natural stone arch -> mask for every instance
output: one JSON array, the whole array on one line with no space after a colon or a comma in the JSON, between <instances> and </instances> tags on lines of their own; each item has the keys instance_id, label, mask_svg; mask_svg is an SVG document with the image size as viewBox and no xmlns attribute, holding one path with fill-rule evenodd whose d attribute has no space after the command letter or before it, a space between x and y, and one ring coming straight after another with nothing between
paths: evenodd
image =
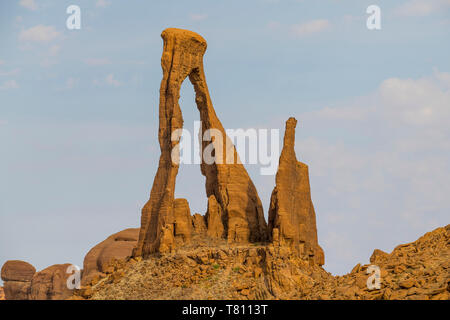
<instances>
[{"instance_id":1,"label":"natural stone arch","mask_svg":"<svg viewBox=\"0 0 450 320\"><path fill-rule=\"evenodd\" d=\"M188 76L193 85L196 95L196 102L202 124L203 130L214 129L220 130L228 143L221 143L214 141L214 147L220 146L224 148L223 157L230 153L238 160L236 149L229 139L213 108L205 77L203 63L203 56L207 47L206 41L199 35L190 31L170 28L163 31L161 35L164 41L164 46L161 62L163 74L160 90L159 117L159 132L158 136L161 152L158 169L153 184L149 200L142 209L141 226L138 243L134 253L135 257L141 255L145 256L154 252L165 252L175 250L174 233L174 201L175 183L179 165L172 162L171 158L173 149L179 141L171 141L172 131L183 128L183 119L179 103L181 85ZM220 209L224 233L229 243L265 241L267 237L267 227L264 217L262 206L255 187L243 165L238 161L228 165L224 158L222 163L205 164L202 160L201 171L206 178L206 191L208 198L214 196ZM202 150L205 146L211 142L202 142ZM229 153L224 149L228 147Z\"/></svg>"}]
</instances>

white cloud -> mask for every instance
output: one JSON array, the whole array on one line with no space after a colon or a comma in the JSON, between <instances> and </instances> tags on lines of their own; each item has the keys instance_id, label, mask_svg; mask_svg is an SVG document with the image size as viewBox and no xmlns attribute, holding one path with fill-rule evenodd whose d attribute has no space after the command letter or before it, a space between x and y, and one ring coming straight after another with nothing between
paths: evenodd
<instances>
[{"instance_id":1,"label":"white cloud","mask_svg":"<svg viewBox=\"0 0 450 320\"><path fill-rule=\"evenodd\" d=\"M198 14L190 14L190 19L194 21L201 21L207 19L208 15L206 14L200 14L196 13Z\"/></svg>"},{"instance_id":2,"label":"white cloud","mask_svg":"<svg viewBox=\"0 0 450 320\"><path fill-rule=\"evenodd\" d=\"M122 85L122 83L116 79L114 75L111 73L112 74L108 74L104 79L94 79L92 82L94 86L103 86L107 85L109 86L118 87Z\"/></svg>"},{"instance_id":3,"label":"white cloud","mask_svg":"<svg viewBox=\"0 0 450 320\"><path fill-rule=\"evenodd\" d=\"M98 66L107 65L111 63L108 58L89 58L84 60L85 63L91 66Z\"/></svg>"},{"instance_id":4,"label":"white cloud","mask_svg":"<svg viewBox=\"0 0 450 320\"><path fill-rule=\"evenodd\" d=\"M395 13L402 16L426 16L438 12L443 9L450 6L450 0L410 0L395 9Z\"/></svg>"},{"instance_id":5,"label":"white cloud","mask_svg":"<svg viewBox=\"0 0 450 320\"><path fill-rule=\"evenodd\" d=\"M34 11L38 9L38 7L35 1L36 0L20 0L19 3L19 5L30 10Z\"/></svg>"},{"instance_id":6,"label":"white cloud","mask_svg":"<svg viewBox=\"0 0 450 320\"><path fill-rule=\"evenodd\" d=\"M19 86L16 81L17 80L8 80L4 82L0 85L0 90L18 89L19 87Z\"/></svg>"},{"instance_id":7,"label":"white cloud","mask_svg":"<svg viewBox=\"0 0 450 320\"><path fill-rule=\"evenodd\" d=\"M319 243L323 244L328 261L327 266L335 270L348 271L363 256L369 256L373 248L390 249L400 243L410 241L440 225L447 225L450 206L450 108L450 73L435 70L431 75L420 78L390 78L383 81L371 94L359 97L350 102L338 104L318 111L305 113L298 116L302 124L296 135L303 137L295 141L298 159L309 165L312 188L312 195L318 219ZM337 253L340 246L333 246L335 241L345 241L349 235L347 230L351 230L349 241L358 241L362 245L347 248L352 261L344 261ZM381 233L391 233L391 237L381 237ZM313 132L311 136L305 137L309 132ZM342 263L350 265L343 268Z\"/></svg>"},{"instance_id":8,"label":"white cloud","mask_svg":"<svg viewBox=\"0 0 450 320\"><path fill-rule=\"evenodd\" d=\"M19 35L19 40L24 41L36 42L45 43L50 42L61 37L61 32L57 31L53 26L38 25L21 31Z\"/></svg>"},{"instance_id":9,"label":"white cloud","mask_svg":"<svg viewBox=\"0 0 450 320\"><path fill-rule=\"evenodd\" d=\"M96 7L100 7L103 8L108 7L111 3L110 1L104 0L97 0L96 3Z\"/></svg>"},{"instance_id":10,"label":"white cloud","mask_svg":"<svg viewBox=\"0 0 450 320\"><path fill-rule=\"evenodd\" d=\"M330 27L330 22L327 20L323 19L319 19L317 20L312 20L301 24L293 25L291 28L292 33L297 36L301 37L324 31Z\"/></svg>"}]
</instances>

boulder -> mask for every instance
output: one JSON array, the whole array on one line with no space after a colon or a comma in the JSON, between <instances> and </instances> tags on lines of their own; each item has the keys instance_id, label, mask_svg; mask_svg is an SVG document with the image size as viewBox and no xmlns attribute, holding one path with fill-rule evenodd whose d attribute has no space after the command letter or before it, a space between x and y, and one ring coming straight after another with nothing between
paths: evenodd
<instances>
[{"instance_id":1,"label":"boulder","mask_svg":"<svg viewBox=\"0 0 450 320\"><path fill-rule=\"evenodd\" d=\"M131 229L126 229L112 235L92 248L87 254L84 259L82 278L82 285L89 284L96 276L102 276L107 272L111 271L110 267L113 262L117 260L124 260L131 256L133 248L135 247L138 239L139 229L137 228L129 228Z\"/></svg>"},{"instance_id":2,"label":"boulder","mask_svg":"<svg viewBox=\"0 0 450 320\"><path fill-rule=\"evenodd\" d=\"M4 294L6 300L27 300L30 298L31 282L36 270L32 265L26 262L18 260L10 260L5 263L2 267L1 272L1 277L4 282Z\"/></svg>"},{"instance_id":3,"label":"boulder","mask_svg":"<svg viewBox=\"0 0 450 320\"><path fill-rule=\"evenodd\" d=\"M73 265L68 263L69 264L59 264L53 265L35 274L34 275L31 282L30 300L63 300L69 297L73 294L73 290L69 289L67 285L67 280L72 273L68 273L68 268Z\"/></svg>"},{"instance_id":4,"label":"boulder","mask_svg":"<svg viewBox=\"0 0 450 320\"><path fill-rule=\"evenodd\" d=\"M280 157L278 170L276 176L276 185L272 193L269 211L269 232L274 244L291 248L299 254L306 257L315 264L324 265L324 254L322 249L318 243L315 212L311 197L308 167L307 165L297 160L294 147L295 143L295 130L297 123L296 118L289 118L286 123L286 129L284 139L283 148Z\"/></svg>"},{"instance_id":5,"label":"boulder","mask_svg":"<svg viewBox=\"0 0 450 320\"><path fill-rule=\"evenodd\" d=\"M149 200L142 209L140 235L134 256L147 256L154 252L171 251L175 249L174 233L174 200L175 182L179 166L179 138L178 134L183 127L183 118L178 101L182 83L188 76L196 92L196 102L202 124L203 139L201 144L202 154L201 172L206 178L206 197L214 196L226 222L224 226L224 232L229 242L255 242L265 240L267 236L267 228L261 202L254 185L241 162L234 146L225 131L214 110L209 93L204 72L203 58L207 45L205 40L199 35L190 31L170 28L162 31L164 46L161 61L163 76L160 89L159 120L159 131L158 136L161 152L158 169L153 184ZM208 157L204 158L205 153L213 157Z\"/></svg>"}]
</instances>

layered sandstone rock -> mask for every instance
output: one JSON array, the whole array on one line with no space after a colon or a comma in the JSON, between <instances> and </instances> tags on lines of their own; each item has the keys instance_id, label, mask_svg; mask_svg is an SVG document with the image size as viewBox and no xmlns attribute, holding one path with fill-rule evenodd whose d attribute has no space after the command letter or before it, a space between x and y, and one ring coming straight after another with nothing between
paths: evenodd
<instances>
[{"instance_id":1,"label":"layered sandstone rock","mask_svg":"<svg viewBox=\"0 0 450 320\"><path fill-rule=\"evenodd\" d=\"M183 118L178 102L182 82L188 77L193 85L196 93L196 102L204 132L201 150L210 150L209 154L214 154L216 160L202 159L201 172L206 178L206 193L208 198L213 195L221 209L221 219L224 223L224 233L230 243L241 242L252 242L265 240L267 235L262 206L256 190L244 167L240 162L234 146L228 137L213 108L204 73L203 58L207 45L205 40L199 35L190 31L170 28L162 32L164 46L161 62L163 74L160 90L159 117L159 141L161 152L158 169L153 184L149 200L142 210L140 235L134 256L146 256L154 252L169 252L175 250L174 231L174 200L175 182L179 166L177 159L179 159L179 138L172 141L172 135L183 127ZM206 148L211 144L213 151Z\"/></svg>"},{"instance_id":2,"label":"layered sandstone rock","mask_svg":"<svg viewBox=\"0 0 450 320\"><path fill-rule=\"evenodd\" d=\"M73 291L67 287L67 280L71 274L68 269L73 265L69 264L56 264L58 265L53 265L41 271L36 273L33 277L31 283L30 300L62 300L66 299L72 295Z\"/></svg>"},{"instance_id":3,"label":"layered sandstone rock","mask_svg":"<svg viewBox=\"0 0 450 320\"><path fill-rule=\"evenodd\" d=\"M192 219L188 202L186 199L180 199L175 199L174 204L174 217L175 229L174 231L175 239L181 243L181 244L186 243L190 243L192 234Z\"/></svg>"},{"instance_id":4,"label":"layered sandstone rock","mask_svg":"<svg viewBox=\"0 0 450 320\"><path fill-rule=\"evenodd\" d=\"M269 211L269 231L274 244L291 248L303 256L307 256L310 260L319 265L324 265L324 254L322 249L318 243L315 212L311 197L308 167L307 165L298 161L297 160L294 148L295 140L295 130L297 122L296 118L289 118L286 124L286 128L283 147L280 158L278 170L276 176L276 185L272 193Z\"/></svg>"},{"instance_id":5,"label":"layered sandstone rock","mask_svg":"<svg viewBox=\"0 0 450 320\"><path fill-rule=\"evenodd\" d=\"M206 230L205 217L202 215L198 213L195 213L192 218L193 232L194 233L199 235L202 236L206 235Z\"/></svg>"},{"instance_id":6,"label":"layered sandstone rock","mask_svg":"<svg viewBox=\"0 0 450 320\"><path fill-rule=\"evenodd\" d=\"M1 270L1 277L4 282L4 292L6 300L27 300L30 298L31 282L36 270L32 265L26 262L18 260L11 260L6 262L3 266Z\"/></svg>"},{"instance_id":7,"label":"layered sandstone rock","mask_svg":"<svg viewBox=\"0 0 450 320\"><path fill-rule=\"evenodd\" d=\"M205 217L207 224L207 235L212 238L221 238L225 237L224 231L224 227L222 219L224 215L221 207L217 201L214 195L211 195L208 199L208 203L207 212Z\"/></svg>"},{"instance_id":8,"label":"layered sandstone rock","mask_svg":"<svg viewBox=\"0 0 450 320\"><path fill-rule=\"evenodd\" d=\"M91 249L84 258L82 278L82 285L89 284L94 278L104 276L106 272L110 272L111 264L116 260L123 260L132 255L132 249L136 246L139 233L139 228L129 228L131 229L126 229L112 235Z\"/></svg>"},{"instance_id":9,"label":"layered sandstone rock","mask_svg":"<svg viewBox=\"0 0 450 320\"><path fill-rule=\"evenodd\" d=\"M3 287L0 287L0 300L5 300L5 296Z\"/></svg>"}]
</instances>

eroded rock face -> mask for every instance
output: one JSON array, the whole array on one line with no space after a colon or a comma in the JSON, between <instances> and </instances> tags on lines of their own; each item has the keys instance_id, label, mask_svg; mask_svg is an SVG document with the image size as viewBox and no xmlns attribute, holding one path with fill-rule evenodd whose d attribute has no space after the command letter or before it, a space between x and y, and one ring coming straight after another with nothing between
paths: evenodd
<instances>
[{"instance_id":1,"label":"eroded rock face","mask_svg":"<svg viewBox=\"0 0 450 320\"><path fill-rule=\"evenodd\" d=\"M199 235L206 235L206 230L205 217L202 215L198 213L197 213L192 216L192 218L193 232Z\"/></svg>"},{"instance_id":2,"label":"eroded rock face","mask_svg":"<svg viewBox=\"0 0 450 320\"><path fill-rule=\"evenodd\" d=\"M225 238L224 227L222 220L223 214L222 209L216 199L214 195L211 195L208 199L208 203L207 212L205 216L206 221L207 225L207 235L212 238Z\"/></svg>"},{"instance_id":3,"label":"eroded rock face","mask_svg":"<svg viewBox=\"0 0 450 320\"><path fill-rule=\"evenodd\" d=\"M188 202L186 199L180 199L175 199L174 206L175 232L174 232L176 240L182 243L190 243L192 234L192 219Z\"/></svg>"},{"instance_id":4,"label":"eroded rock face","mask_svg":"<svg viewBox=\"0 0 450 320\"><path fill-rule=\"evenodd\" d=\"M322 249L318 244L315 213L313 204L311 198L308 167L307 165L298 161L297 160L294 148L295 140L295 130L297 122L296 118L290 118L286 123L286 128L283 147L276 176L276 185L272 193L269 211L269 230L274 244L290 247L301 255L309 257L311 261L319 265L324 265L324 254Z\"/></svg>"},{"instance_id":5,"label":"eroded rock face","mask_svg":"<svg viewBox=\"0 0 450 320\"><path fill-rule=\"evenodd\" d=\"M84 258L82 278L82 285L90 283L94 278L103 276L106 272L110 272L110 264L116 260L121 260L125 259L131 255L133 249L137 243L139 232L139 228L129 228L121 231L110 236L105 240L98 244L90 250Z\"/></svg>"},{"instance_id":6,"label":"eroded rock face","mask_svg":"<svg viewBox=\"0 0 450 320\"><path fill-rule=\"evenodd\" d=\"M67 283L67 279L72 274L67 272L71 264L56 264L58 265L53 265L35 274L32 279L31 283L30 300L64 300L72 295L73 291L68 288Z\"/></svg>"},{"instance_id":7,"label":"eroded rock face","mask_svg":"<svg viewBox=\"0 0 450 320\"><path fill-rule=\"evenodd\" d=\"M6 300L27 300L30 298L31 282L33 276L36 272L36 269L30 264L26 262L18 260L11 260L6 262L3 266L1 270L1 277L4 282L4 292Z\"/></svg>"},{"instance_id":8,"label":"eroded rock face","mask_svg":"<svg viewBox=\"0 0 450 320\"><path fill-rule=\"evenodd\" d=\"M160 90L159 119L159 141L161 152L158 169L153 184L149 200L142 210L140 235L134 256L146 256L155 252L167 252L175 249L174 232L174 200L175 182L179 165L172 160L172 152L178 145L178 141L171 141L172 134L183 127L183 120L178 101L182 83L188 76L195 89L197 107L200 113L204 135L210 141L202 141L202 150L212 143L216 159L213 163L202 160L201 171L206 178L206 191L208 198L213 195L221 209L221 220L226 222L224 226L225 236L230 243L239 242L252 242L265 240L267 236L267 227L265 222L261 203L256 190L244 167L240 162L235 148L217 117L211 101L204 73L203 58L207 45L205 40L199 35L190 31L170 28L163 31L164 48L161 60L163 75ZM175 150L175 159L179 156ZM208 133L208 129L216 129Z\"/></svg>"}]
</instances>

